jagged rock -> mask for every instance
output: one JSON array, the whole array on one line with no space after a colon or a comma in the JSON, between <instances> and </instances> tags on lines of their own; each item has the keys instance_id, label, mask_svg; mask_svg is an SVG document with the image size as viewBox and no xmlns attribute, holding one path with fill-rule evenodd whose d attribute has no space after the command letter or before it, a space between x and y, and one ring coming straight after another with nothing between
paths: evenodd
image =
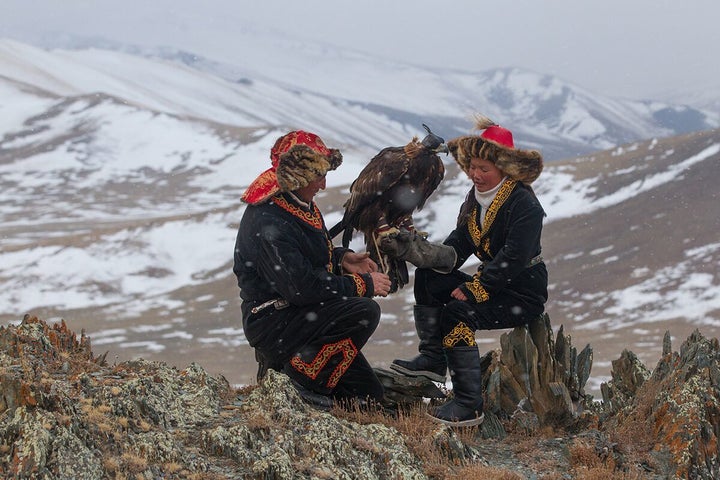
<instances>
[{"instance_id":1,"label":"jagged rock","mask_svg":"<svg viewBox=\"0 0 720 480\"><path fill-rule=\"evenodd\" d=\"M619 359L612 361L611 379L609 382L601 384L601 393L605 410L611 414L615 414L629 404L633 399L638 390L650 375L649 371L639 360L633 352L624 349Z\"/></svg>"},{"instance_id":2,"label":"jagged rock","mask_svg":"<svg viewBox=\"0 0 720 480\"><path fill-rule=\"evenodd\" d=\"M184 461L187 451L184 440L169 433L174 429L191 429L217 418L222 399L232 392L225 378L212 378L194 363L181 372L160 362L132 361L111 367L104 364L103 357L96 357L91 353L89 340L83 335L79 341L63 322L51 327L34 317L26 316L18 327L0 327L0 376L0 469L12 478L57 478L90 479L107 478L121 470L157 479L164 464L176 462L189 465L194 472L205 471L202 463Z\"/></svg>"},{"instance_id":3,"label":"jagged rock","mask_svg":"<svg viewBox=\"0 0 720 480\"><path fill-rule=\"evenodd\" d=\"M712 479L720 478L720 346L717 339L706 339L696 330L682 345L679 353L666 353L648 377L640 367L629 368L628 359L635 356L623 353L624 359L619 365L623 365L624 377L624 391L633 396L619 412L605 422L604 427L630 439L637 444L636 449L644 449L650 453L654 463L648 468L673 478ZM632 366L640 363L633 361Z\"/></svg>"},{"instance_id":4,"label":"jagged rock","mask_svg":"<svg viewBox=\"0 0 720 480\"><path fill-rule=\"evenodd\" d=\"M588 344L579 356L571 343L571 337L564 335L562 327L554 341L549 316L545 314L526 326L518 327L500 337L501 350L493 359L485 373L486 408L498 415L509 417L514 415L522 426L553 424L565 426L575 421L586 406L589 399L583 390L592 366L592 350ZM537 420L530 419L528 413L536 415ZM518 408L522 413L522 420L518 412Z\"/></svg>"},{"instance_id":5,"label":"jagged rock","mask_svg":"<svg viewBox=\"0 0 720 480\"><path fill-rule=\"evenodd\" d=\"M545 314L526 326L516 328L501 336L501 347L499 352L489 352L481 357L481 368L483 372L486 411L504 418L514 417L519 427L525 429L537 427L548 424L566 426L576 421L591 399L584 390L592 365L592 350L588 344L579 355L572 345L570 336L564 335L562 325L554 340L549 316ZM398 403L415 403L425 398L442 398L442 393L429 380L405 377L389 370L376 369L390 399ZM486 432L487 437L501 437L505 434L501 427L495 432Z\"/></svg>"}]
</instances>

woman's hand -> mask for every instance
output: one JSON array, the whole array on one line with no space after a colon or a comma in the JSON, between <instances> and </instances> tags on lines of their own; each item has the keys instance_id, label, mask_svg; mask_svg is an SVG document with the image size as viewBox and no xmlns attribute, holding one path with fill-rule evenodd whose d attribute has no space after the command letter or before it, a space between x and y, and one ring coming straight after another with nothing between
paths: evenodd
<instances>
[{"instance_id":1,"label":"woman's hand","mask_svg":"<svg viewBox=\"0 0 720 480\"><path fill-rule=\"evenodd\" d=\"M377 264L370 258L368 252L361 253L347 252L343 257L341 267L342 265L343 272L351 274L355 273L359 274L377 272L378 270Z\"/></svg>"},{"instance_id":2,"label":"woman's hand","mask_svg":"<svg viewBox=\"0 0 720 480\"><path fill-rule=\"evenodd\" d=\"M468 299L467 297L460 288L456 288L451 292L451 296L456 299L462 301L467 301Z\"/></svg>"}]
</instances>

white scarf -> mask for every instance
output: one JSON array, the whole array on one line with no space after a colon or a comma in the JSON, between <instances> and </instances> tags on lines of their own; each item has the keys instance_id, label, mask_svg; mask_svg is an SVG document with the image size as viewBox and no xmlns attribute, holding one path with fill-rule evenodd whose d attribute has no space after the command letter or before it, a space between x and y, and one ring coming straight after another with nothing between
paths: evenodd
<instances>
[{"instance_id":1,"label":"white scarf","mask_svg":"<svg viewBox=\"0 0 720 480\"><path fill-rule=\"evenodd\" d=\"M482 228L484 220L485 215L489 207L492 203L496 195L501 187L508 177L504 177L495 187L490 190L483 192L478 191L477 187L474 188L474 195L476 200L481 207L480 218L480 227Z\"/></svg>"}]
</instances>

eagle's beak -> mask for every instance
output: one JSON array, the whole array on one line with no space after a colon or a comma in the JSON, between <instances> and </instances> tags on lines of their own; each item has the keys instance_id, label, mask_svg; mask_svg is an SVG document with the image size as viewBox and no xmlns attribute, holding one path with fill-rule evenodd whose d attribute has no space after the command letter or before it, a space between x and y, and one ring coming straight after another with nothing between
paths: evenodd
<instances>
[{"instance_id":1,"label":"eagle's beak","mask_svg":"<svg viewBox=\"0 0 720 480\"><path fill-rule=\"evenodd\" d=\"M446 155L449 154L449 149L446 143L441 143L439 146L434 149L434 152L437 153L445 153Z\"/></svg>"}]
</instances>

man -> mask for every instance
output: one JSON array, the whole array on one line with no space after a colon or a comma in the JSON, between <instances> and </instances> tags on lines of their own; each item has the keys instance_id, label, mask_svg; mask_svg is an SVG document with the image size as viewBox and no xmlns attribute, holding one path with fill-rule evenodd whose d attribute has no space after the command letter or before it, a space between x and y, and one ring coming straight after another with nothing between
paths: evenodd
<instances>
[{"instance_id":1,"label":"man","mask_svg":"<svg viewBox=\"0 0 720 480\"><path fill-rule=\"evenodd\" d=\"M382 400L383 388L361 350L378 325L381 310L372 296L387 296L390 286L389 276L377 271L377 266L366 254L355 253L348 249L333 247L322 216L313 199L317 192L326 186L325 174L342 163L342 154L336 149L328 149L317 135L304 131L293 131L279 138L271 150L272 166L252 183L242 198L248 205L241 221L235 246L234 267L242 300L243 328L260 364L258 378L262 377L268 367L287 373L304 399L321 407L329 407L338 399Z\"/></svg>"}]
</instances>

